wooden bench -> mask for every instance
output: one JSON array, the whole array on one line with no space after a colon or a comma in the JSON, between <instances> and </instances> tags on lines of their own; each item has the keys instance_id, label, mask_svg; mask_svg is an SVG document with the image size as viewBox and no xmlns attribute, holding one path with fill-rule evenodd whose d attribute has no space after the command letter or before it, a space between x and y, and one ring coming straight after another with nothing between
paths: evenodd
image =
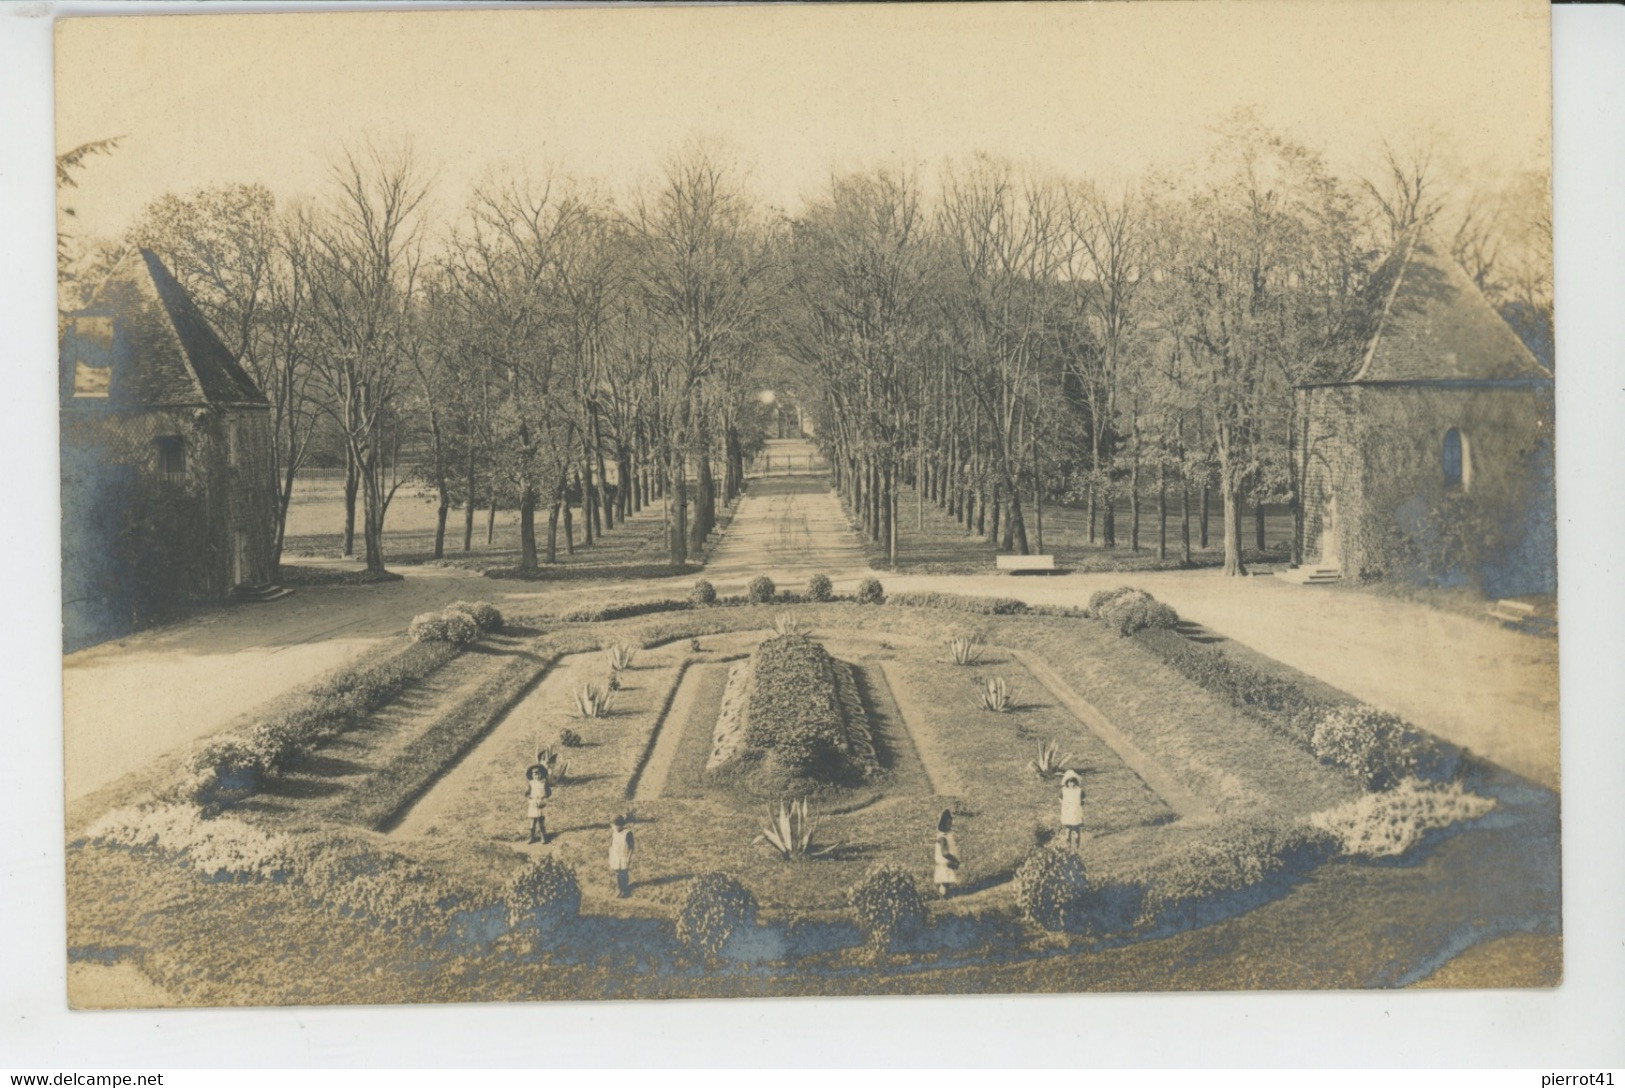
<instances>
[{"instance_id":1,"label":"wooden bench","mask_svg":"<svg viewBox=\"0 0 1625 1088\"><path fill-rule=\"evenodd\" d=\"M1017 572L1052 572L1056 570L1053 554L1035 555L1001 555L996 556L997 569L1002 571Z\"/></svg>"}]
</instances>

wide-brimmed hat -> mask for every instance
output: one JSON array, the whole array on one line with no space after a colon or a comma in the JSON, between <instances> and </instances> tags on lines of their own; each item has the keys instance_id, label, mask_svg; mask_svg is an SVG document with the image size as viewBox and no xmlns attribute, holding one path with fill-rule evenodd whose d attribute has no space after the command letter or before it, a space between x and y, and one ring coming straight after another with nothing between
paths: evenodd
<instances>
[{"instance_id":1,"label":"wide-brimmed hat","mask_svg":"<svg viewBox=\"0 0 1625 1088\"><path fill-rule=\"evenodd\" d=\"M1062 785L1075 783L1081 784L1081 776L1076 770L1069 770L1062 776Z\"/></svg>"}]
</instances>

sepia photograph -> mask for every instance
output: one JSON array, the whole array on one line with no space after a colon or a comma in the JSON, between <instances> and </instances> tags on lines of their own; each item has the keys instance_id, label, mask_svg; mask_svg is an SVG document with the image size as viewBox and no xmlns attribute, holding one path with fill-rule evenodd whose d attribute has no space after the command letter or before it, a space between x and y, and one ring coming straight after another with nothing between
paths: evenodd
<instances>
[{"instance_id":1,"label":"sepia photograph","mask_svg":"<svg viewBox=\"0 0 1625 1088\"><path fill-rule=\"evenodd\" d=\"M66 997L78 1010L892 995L1554 989L1565 982L1553 245L1551 9L1539 0L806 5L88 16L54 25Z\"/></svg>"}]
</instances>

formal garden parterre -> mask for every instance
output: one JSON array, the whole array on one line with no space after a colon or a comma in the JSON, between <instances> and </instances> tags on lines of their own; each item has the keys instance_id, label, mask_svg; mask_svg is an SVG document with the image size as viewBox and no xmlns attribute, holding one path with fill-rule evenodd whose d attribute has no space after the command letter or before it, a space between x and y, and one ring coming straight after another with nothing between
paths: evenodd
<instances>
[{"instance_id":1,"label":"formal garden parterre","mask_svg":"<svg viewBox=\"0 0 1625 1088\"><path fill-rule=\"evenodd\" d=\"M269 707L253 722L200 743L165 782L146 776L70 831L70 955L132 960L179 1004L928 990L930 972L952 966L968 989L998 989L1015 963L1051 964L1019 988L1185 988L1203 980L1128 950L1209 927L1246 927L1321 899L1306 886L1382 886L1452 856L1461 830L1523 822L1543 835L1550 797L1316 681L1185 638L1172 610L1132 587L1096 596L1088 609L1045 610L995 598L891 595L877 582L842 600L815 579L804 594L756 583L738 600L699 584L685 597L504 621L489 607L461 603L414 621L408 639ZM952 811L963 863L953 897L937 899L930 875L937 814ZM626 816L638 837L632 898L617 900L605 858L612 817ZM553 771L545 845L526 841L523 770L539 758ZM1058 836L1059 773L1083 775L1087 836L1075 851ZM1322 967L1270 977L1276 985L1384 985L1409 980L1403 972L1342 977L1329 942ZM1507 932L1555 929L1540 870L1501 926ZM417 715L390 714L395 705L457 670L462 678Z\"/></svg>"}]
</instances>

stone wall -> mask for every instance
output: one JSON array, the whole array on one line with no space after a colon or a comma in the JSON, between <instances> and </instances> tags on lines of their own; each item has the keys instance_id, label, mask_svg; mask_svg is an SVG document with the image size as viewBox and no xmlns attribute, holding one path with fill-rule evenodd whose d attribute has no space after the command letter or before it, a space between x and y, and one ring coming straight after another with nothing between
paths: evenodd
<instances>
[{"instance_id":1,"label":"stone wall","mask_svg":"<svg viewBox=\"0 0 1625 1088\"><path fill-rule=\"evenodd\" d=\"M1552 480L1552 392L1549 384L1350 384L1306 389L1303 475L1305 556L1313 562L1326 525L1333 522L1336 556L1347 576L1401 578L1435 584L1475 584L1494 597L1555 590L1555 505ZM1464 439L1464 486L1450 487L1444 470L1444 436L1454 427Z\"/></svg>"}]
</instances>

